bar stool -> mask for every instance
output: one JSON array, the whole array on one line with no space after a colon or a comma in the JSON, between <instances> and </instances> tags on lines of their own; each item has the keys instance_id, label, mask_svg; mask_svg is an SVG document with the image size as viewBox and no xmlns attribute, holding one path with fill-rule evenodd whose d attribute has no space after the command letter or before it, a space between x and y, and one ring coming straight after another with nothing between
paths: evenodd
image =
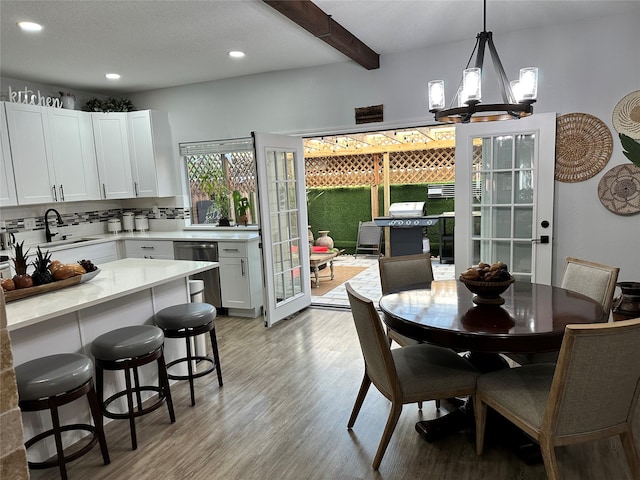
<instances>
[{"instance_id":1,"label":"bar stool","mask_svg":"<svg viewBox=\"0 0 640 480\"><path fill-rule=\"evenodd\" d=\"M112 419L129 419L132 449L137 449L137 438L135 424L135 418L154 411L166 402L171 422L175 423L175 418L163 352L164 338L163 331L153 325L140 325L120 328L99 336L92 343L91 352L95 358L96 378L98 397L102 405L102 415ZM104 370L124 370L126 388L103 400L104 384ZM157 361L159 385L141 385L137 367ZM127 405L127 412L118 413L108 410L109 405L117 399L126 395ZM157 401L143 408L141 392L150 391L159 393ZM134 408L133 397L135 392L137 402ZM131 381L131 372L134 380L133 387Z\"/></svg>"},{"instance_id":2,"label":"bar stool","mask_svg":"<svg viewBox=\"0 0 640 480\"><path fill-rule=\"evenodd\" d=\"M65 353L38 358L17 366L15 370L19 399L19 407L24 412L32 412L46 410L50 411L52 422L52 428L37 435L25 442L26 449L53 434L56 447L56 458L40 462L27 462L30 469L42 469L58 466L63 480L67 480L66 464L89 452L95 444L99 443L105 465L109 464L110 460L103 428L103 421L100 411L100 407L94 386L91 361L85 354ZM85 424L61 425L58 408L86 395L95 425ZM81 448L65 456L61 432L81 430L90 432L91 440Z\"/></svg>"},{"instance_id":3,"label":"bar stool","mask_svg":"<svg viewBox=\"0 0 640 480\"><path fill-rule=\"evenodd\" d=\"M191 405L195 406L194 379L209 374L216 368L219 386L223 385L214 324L217 312L215 307L207 303L186 303L164 308L155 314L155 324L162 329L166 338L185 338L187 355L167 363L167 368L182 362L187 362L188 375L167 374L170 379L189 381L191 398ZM212 349L213 358L203 355L193 355L191 339L209 331ZM193 361L207 361L211 364L208 368L199 372L194 372Z\"/></svg>"}]
</instances>

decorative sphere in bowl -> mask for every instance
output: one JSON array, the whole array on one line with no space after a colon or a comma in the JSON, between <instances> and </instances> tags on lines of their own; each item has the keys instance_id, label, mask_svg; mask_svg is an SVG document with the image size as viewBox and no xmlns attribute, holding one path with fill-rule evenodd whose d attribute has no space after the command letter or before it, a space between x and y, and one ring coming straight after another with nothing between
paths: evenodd
<instances>
[{"instance_id":1,"label":"decorative sphere in bowl","mask_svg":"<svg viewBox=\"0 0 640 480\"><path fill-rule=\"evenodd\" d=\"M498 281L481 281L465 279L461 276L459 279L466 287L470 291L475 294L473 302L477 304L489 304L500 305L504 303L505 301L500 295L506 291L512 283L516 280L510 275L508 280Z\"/></svg>"}]
</instances>

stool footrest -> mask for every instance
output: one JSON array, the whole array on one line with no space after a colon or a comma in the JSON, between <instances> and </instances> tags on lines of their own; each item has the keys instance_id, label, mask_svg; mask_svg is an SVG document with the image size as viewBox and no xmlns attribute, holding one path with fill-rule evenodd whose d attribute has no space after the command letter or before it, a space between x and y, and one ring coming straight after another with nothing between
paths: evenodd
<instances>
[{"instance_id":1,"label":"stool footrest","mask_svg":"<svg viewBox=\"0 0 640 480\"><path fill-rule=\"evenodd\" d=\"M147 391L155 392L159 394L159 398L152 404L142 408L143 409L138 409L134 406L133 416L136 417L144 415L155 410L161 406L165 400L165 396L161 387L153 386L143 386L130 389L132 394ZM108 406L117 399L127 395L127 391L126 390L120 391L104 400L102 408L102 414L106 417L113 419L127 419L131 416L128 412L118 413L108 411Z\"/></svg>"},{"instance_id":2,"label":"stool footrest","mask_svg":"<svg viewBox=\"0 0 640 480\"><path fill-rule=\"evenodd\" d=\"M88 431L91 435L91 438L86 445L68 455L63 455L63 460L65 464L70 462L80 457L92 449L98 440L96 428L92 425L86 424L73 424L69 425L60 426L60 432L80 430ZM52 459L40 462L35 462L29 461L28 464L29 468L36 469L45 469L60 465L57 456ZM46 438L55 434L55 429L50 429L37 435L25 442L25 449L29 448L38 442Z\"/></svg>"},{"instance_id":3,"label":"stool footrest","mask_svg":"<svg viewBox=\"0 0 640 480\"><path fill-rule=\"evenodd\" d=\"M183 362L192 361L205 361L210 362L211 365L205 370L198 372L194 372L190 378L198 378L207 375L215 370L215 361L212 357L202 356L193 356L190 358L184 357L172 361L167 364L167 369L173 366ZM168 373L168 378L174 380L189 380L189 375L177 375Z\"/></svg>"}]
</instances>

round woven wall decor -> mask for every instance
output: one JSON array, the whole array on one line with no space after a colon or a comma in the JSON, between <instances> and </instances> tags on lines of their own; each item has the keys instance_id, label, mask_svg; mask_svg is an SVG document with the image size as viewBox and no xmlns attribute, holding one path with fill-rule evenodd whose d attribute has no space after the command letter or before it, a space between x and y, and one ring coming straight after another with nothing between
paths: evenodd
<instances>
[{"instance_id":1,"label":"round woven wall decor","mask_svg":"<svg viewBox=\"0 0 640 480\"><path fill-rule=\"evenodd\" d=\"M612 121L614 127L618 133L622 133L636 140L640 139L640 89L627 95L620 100L613 110Z\"/></svg>"},{"instance_id":2,"label":"round woven wall decor","mask_svg":"<svg viewBox=\"0 0 640 480\"><path fill-rule=\"evenodd\" d=\"M556 149L555 180L571 183L587 180L601 171L607 164L612 154L613 142L611 133L606 124L596 117L588 114L580 113L572 113L558 117L556 135Z\"/></svg>"},{"instance_id":3,"label":"round woven wall decor","mask_svg":"<svg viewBox=\"0 0 640 480\"><path fill-rule=\"evenodd\" d=\"M640 213L640 168L630 163L617 166L608 171L599 182L598 189L599 198L604 207L619 215L630 215Z\"/></svg>"}]
</instances>

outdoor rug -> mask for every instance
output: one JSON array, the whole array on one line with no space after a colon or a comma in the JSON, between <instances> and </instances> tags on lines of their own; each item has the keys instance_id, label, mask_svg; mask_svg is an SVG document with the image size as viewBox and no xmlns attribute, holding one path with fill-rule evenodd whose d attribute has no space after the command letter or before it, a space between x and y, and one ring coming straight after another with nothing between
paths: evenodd
<instances>
[{"instance_id":1,"label":"outdoor rug","mask_svg":"<svg viewBox=\"0 0 640 480\"><path fill-rule=\"evenodd\" d=\"M330 271L328 265L327 268L320 270L319 287L315 287L315 277L312 271L311 274L311 280L312 284L311 293L312 296L322 296L328 292L339 286L361 272L367 269L367 267L347 266L334 266L334 279L330 280Z\"/></svg>"}]
</instances>

